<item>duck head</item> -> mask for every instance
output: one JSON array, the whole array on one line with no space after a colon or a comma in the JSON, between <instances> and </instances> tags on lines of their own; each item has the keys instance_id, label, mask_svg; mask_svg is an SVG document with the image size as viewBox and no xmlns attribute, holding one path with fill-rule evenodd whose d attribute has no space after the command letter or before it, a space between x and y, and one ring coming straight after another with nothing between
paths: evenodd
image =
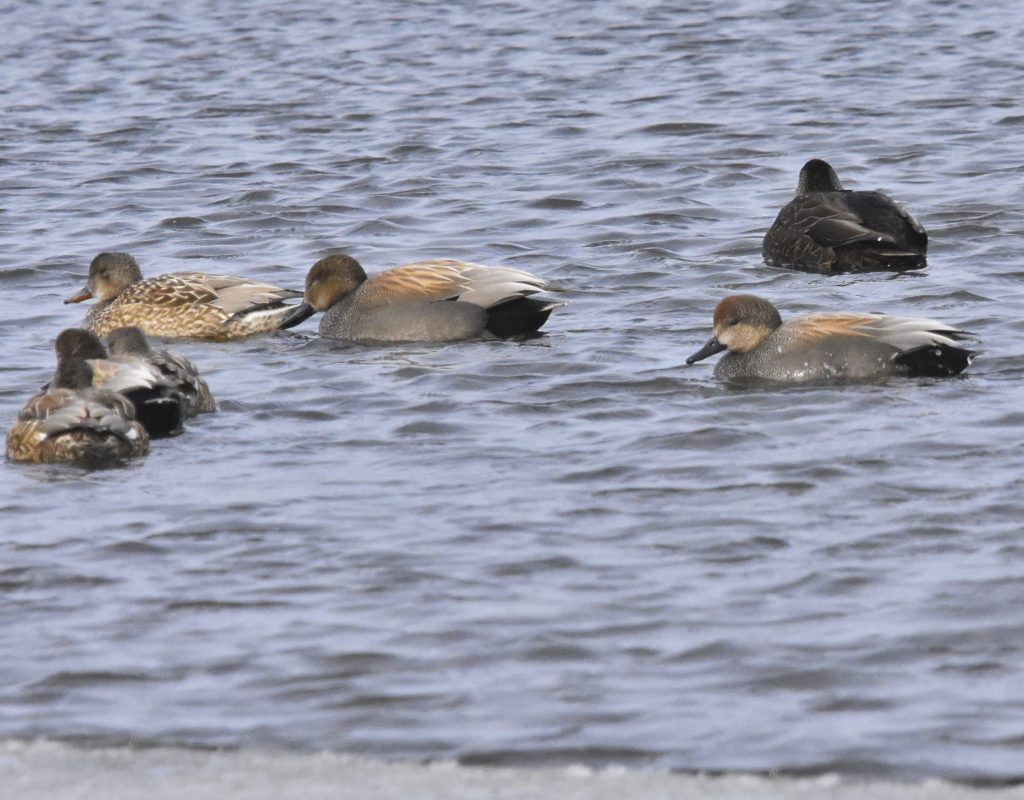
<instances>
[{"instance_id":1,"label":"duck head","mask_svg":"<svg viewBox=\"0 0 1024 800\"><path fill-rule=\"evenodd\" d=\"M108 355L103 345L97 336L90 331L78 328L71 328L63 331L56 338L54 346L58 362L68 359L106 359Z\"/></svg>"},{"instance_id":2,"label":"duck head","mask_svg":"<svg viewBox=\"0 0 1024 800\"><path fill-rule=\"evenodd\" d=\"M366 280L367 276L359 262L347 255L336 254L328 256L316 262L306 275L303 301L286 318L280 327L289 328L300 323L314 313L325 311L347 295L354 291Z\"/></svg>"},{"instance_id":3,"label":"duck head","mask_svg":"<svg viewBox=\"0 0 1024 800\"><path fill-rule=\"evenodd\" d=\"M801 168L796 192L798 196L810 192L840 191L844 188L830 164L821 159L811 159Z\"/></svg>"},{"instance_id":4,"label":"duck head","mask_svg":"<svg viewBox=\"0 0 1024 800\"><path fill-rule=\"evenodd\" d=\"M782 324L782 319L774 305L765 299L751 295L733 295L722 300L715 309L713 320L713 336L703 347L687 359L686 364L692 364L727 349L739 353L750 352L759 346L771 332Z\"/></svg>"},{"instance_id":5,"label":"duck head","mask_svg":"<svg viewBox=\"0 0 1024 800\"><path fill-rule=\"evenodd\" d=\"M52 384L52 388L59 388L81 390L91 387L93 379L93 371L91 367L83 358L62 358L58 363Z\"/></svg>"},{"instance_id":6,"label":"duck head","mask_svg":"<svg viewBox=\"0 0 1024 800\"><path fill-rule=\"evenodd\" d=\"M106 336L111 355L131 355L144 357L151 355L152 351L144 334L138 326L128 326L113 330Z\"/></svg>"},{"instance_id":7,"label":"duck head","mask_svg":"<svg viewBox=\"0 0 1024 800\"><path fill-rule=\"evenodd\" d=\"M65 299L64 304L81 302L93 298L105 302L116 297L130 285L143 279L137 261L129 253L113 252L104 252L97 255L90 264L86 286L77 294Z\"/></svg>"}]
</instances>

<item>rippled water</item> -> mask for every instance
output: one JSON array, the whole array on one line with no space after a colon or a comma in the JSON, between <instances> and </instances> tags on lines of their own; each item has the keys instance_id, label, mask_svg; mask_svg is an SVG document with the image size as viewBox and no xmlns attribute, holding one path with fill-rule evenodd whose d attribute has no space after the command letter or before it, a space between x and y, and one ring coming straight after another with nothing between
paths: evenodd
<instances>
[{"instance_id":1,"label":"rippled water","mask_svg":"<svg viewBox=\"0 0 1024 800\"><path fill-rule=\"evenodd\" d=\"M566 301L537 341L365 347L318 340L315 325L245 343L176 345L203 368L221 406L129 468L106 472L0 465L0 738L50 737L90 743L319 749L502 765L583 763L997 781L1024 779L1024 545L1020 544L1022 467L1022 133L1020 42L1014 2L689 3L399 3L192 4L178 14L163 3L11 5L1 11L0 328L4 343L0 412L6 423L52 369L52 337L81 320L82 306L62 306L100 249L130 250L148 274L191 268L245 274L299 287L310 264L334 247L350 251L372 270L439 255L525 268L556 281ZM865 386L733 389L714 382L711 364L683 365L708 335L714 303L737 289L769 296L786 316L811 309L848 308L934 316L977 332L985 352L963 377ZM829 158L849 187L885 189L909 207L931 233L929 268L921 274L821 277L763 266L759 241L810 156Z\"/></svg>"}]
</instances>

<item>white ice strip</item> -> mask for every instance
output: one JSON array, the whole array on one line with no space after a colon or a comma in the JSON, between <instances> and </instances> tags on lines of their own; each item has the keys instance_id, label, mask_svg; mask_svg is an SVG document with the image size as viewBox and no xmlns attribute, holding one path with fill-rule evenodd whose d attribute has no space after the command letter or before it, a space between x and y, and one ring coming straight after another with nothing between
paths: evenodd
<instances>
[{"instance_id":1,"label":"white ice strip","mask_svg":"<svg viewBox=\"0 0 1024 800\"><path fill-rule=\"evenodd\" d=\"M790 800L1024 800L1024 787L974 788L933 780L895 783L860 779L847 781L834 775L797 779L732 774L710 777L655 771L629 770L617 767L595 770L581 766L545 769L461 767L450 763L392 763L342 754L287 754L246 750L230 752L165 748L145 749L117 748L81 749L53 742L9 743L0 746L0 800L183 800L336 800L343 797L364 800L480 800L487 797L526 800L750 800L765 798Z\"/></svg>"}]
</instances>

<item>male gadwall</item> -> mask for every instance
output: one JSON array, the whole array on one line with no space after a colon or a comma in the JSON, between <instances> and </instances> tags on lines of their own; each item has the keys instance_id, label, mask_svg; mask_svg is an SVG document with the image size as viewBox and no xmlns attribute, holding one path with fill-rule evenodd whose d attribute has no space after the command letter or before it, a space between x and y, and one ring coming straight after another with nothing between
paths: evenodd
<instances>
[{"instance_id":1,"label":"male gadwall","mask_svg":"<svg viewBox=\"0 0 1024 800\"><path fill-rule=\"evenodd\" d=\"M768 261L777 265L824 273L917 269L926 266L927 234L918 221L886 195L876 191L853 191L844 189L832 167L822 159L811 159L801 170L795 197L780 212L763 240L763 254Z\"/></svg>"},{"instance_id":2,"label":"male gadwall","mask_svg":"<svg viewBox=\"0 0 1024 800\"><path fill-rule=\"evenodd\" d=\"M815 313L783 321L774 305L765 299L750 295L734 295L721 300L714 312L713 338L686 361L689 365L727 349L717 364L713 375L724 380L754 380L793 383L835 380L878 380L894 375L919 376L946 376L958 374L969 365L975 353L958 345L958 341L970 335L966 332L938 321L922 318L859 313Z\"/></svg>"},{"instance_id":3,"label":"male gadwall","mask_svg":"<svg viewBox=\"0 0 1024 800\"><path fill-rule=\"evenodd\" d=\"M424 261L397 267L369 277L355 259L345 255L331 255L315 263L306 277L304 301L283 324L285 328L294 326L315 312L326 311L318 329L322 336L365 342L446 342L476 337L486 332L504 338L535 333L561 303L529 297L547 288L547 281L526 272L502 267L491 267L446 259Z\"/></svg>"},{"instance_id":4,"label":"male gadwall","mask_svg":"<svg viewBox=\"0 0 1024 800\"><path fill-rule=\"evenodd\" d=\"M133 363L138 360L153 366L180 392L185 402L186 417L191 417L201 413L216 411L216 404L207 384L191 361L184 357L173 354L165 350L153 350L141 329L136 326L114 329L106 338L111 360L127 363Z\"/></svg>"},{"instance_id":5,"label":"male gadwall","mask_svg":"<svg viewBox=\"0 0 1024 800\"><path fill-rule=\"evenodd\" d=\"M120 394L92 388L92 369L85 360L70 357L59 364L50 388L30 399L19 413L18 420L8 433L6 441L6 455L11 461L37 463L70 463L86 467L103 467L130 457L143 455L148 452L149 442L146 430L135 420L133 404Z\"/></svg>"},{"instance_id":6,"label":"male gadwall","mask_svg":"<svg viewBox=\"0 0 1024 800\"><path fill-rule=\"evenodd\" d=\"M283 320L293 310L284 300L301 296L299 292L235 277L194 272L173 273L144 279L135 259L128 253L99 253L91 262L86 287L79 293L67 299L64 303L75 303L94 298L99 302L86 314L85 327L102 336L117 328L136 325L149 335L165 337L224 341L277 330Z\"/></svg>"},{"instance_id":7,"label":"male gadwall","mask_svg":"<svg viewBox=\"0 0 1024 800\"><path fill-rule=\"evenodd\" d=\"M59 366L65 360L77 358L86 360L91 370L93 387L123 394L135 405L136 417L152 438L175 435L181 432L187 409L184 393L154 365L145 360L136 358L111 358L97 336L90 331L74 328L61 331L54 344Z\"/></svg>"}]
</instances>

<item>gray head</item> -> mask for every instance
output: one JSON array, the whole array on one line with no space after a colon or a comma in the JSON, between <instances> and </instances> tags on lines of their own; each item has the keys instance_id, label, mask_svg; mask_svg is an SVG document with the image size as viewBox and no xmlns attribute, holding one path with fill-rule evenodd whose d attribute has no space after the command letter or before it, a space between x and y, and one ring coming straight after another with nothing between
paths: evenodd
<instances>
[{"instance_id":1,"label":"gray head","mask_svg":"<svg viewBox=\"0 0 1024 800\"><path fill-rule=\"evenodd\" d=\"M143 276L135 259L129 254L121 252L104 252L97 255L90 264L88 277L86 285L81 292L67 299L64 303L74 303L83 301L94 297L101 302L109 301L116 297L130 285L141 280Z\"/></svg>"},{"instance_id":2,"label":"gray head","mask_svg":"<svg viewBox=\"0 0 1024 800\"><path fill-rule=\"evenodd\" d=\"M832 167L826 161L819 159L811 159L803 167L800 172L798 184L796 192L798 195L810 192L831 191L842 191L843 187Z\"/></svg>"},{"instance_id":3,"label":"gray head","mask_svg":"<svg viewBox=\"0 0 1024 800\"><path fill-rule=\"evenodd\" d=\"M93 371L90 365L84 360L80 358L64 358L59 361L52 384L52 388L61 388L79 390L91 387L93 379Z\"/></svg>"},{"instance_id":4,"label":"gray head","mask_svg":"<svg viewBox=\"0 0 1024 800\"><path fill-rule=\"evenodd\" d=\"M138 326L129 326L116 329L109 334L107 338L110 353L115 356L122 355L149 356L153 353L144 334Z\"/></svg>"},{"instance_id":5,"label":"gray head","mask_svg":"<svg viewBox=\"0 0 1024 800\"><path fill-rule=\"evenodd\" d=\"M90 331L78 328L71 328L61 332L56 339L54 345L57 356L58 362L67 359L107 359L107 352L97 336Z\"/></svg>"}]
</instances>

